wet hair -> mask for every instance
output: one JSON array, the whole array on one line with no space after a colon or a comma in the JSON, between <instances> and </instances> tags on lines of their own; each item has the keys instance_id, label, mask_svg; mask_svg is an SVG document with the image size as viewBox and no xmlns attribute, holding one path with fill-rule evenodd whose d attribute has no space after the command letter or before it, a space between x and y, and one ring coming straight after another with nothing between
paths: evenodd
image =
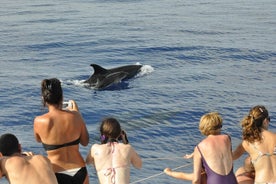
<instances>
[{"instance_id":1,"label":"wet hair","mask_svg":"<svg viewBox=\"0 0 276 184\"><path fill-rule=\"evenodd\" d=\"M57 105L61 103L63 99L63 91L61 87L61 83L58 79L54 78L50 78L52 79L46 79L42 80L41 85L41 92L43 99L43 101L42 101L44 108L46 105L46 103L53 105Z\"/></svg>"},{"instance_id":2,"label":"wet hair","mask_svg":"<svg viewBox=\"0 0 276 184\"><path fill-rule=\"evenodd\" d=\"M114 118L105 118L102 122L100 126L101 139L101 143L104 144L110 141L118 141L118 138L120 138L122 130L121 131L121 127L118 121Z\"/></svg>"},{"instance_id":3,"label":"wet hair","mask_svg":"<svg viewBox=\"0 0 276 184\"><path fill-rule=\"evenodd\" d=\"M242 136L243 140L245 140L251 143L252 143L255 141L261 141L262 139L262 138L261 134L263 126L263 122L266 118L270 117L269 116L267 109L263 106L261 105L257 105L250 109L249 114L243 118L241 122L242 130Z\"/></svg>"},{"instance_id":4,"label":"wet hair","mask_svg":"<svg viewBox=\"0 0 276 184\"><path fill-rule=\"evenodd\" d=\"M219 133L222 126L223 119L222 118L217 112L211 112L206 114L201 117L199 125L199 129L202 134L206 136L211 135L213 135Z\"/></svg>"},{"instance_id":5,"label":"wet hair","mask_svg":"<svg viewBox=\"0 0 276 184\"><path fill-rule=\"evenodd\" d=\"M3 156L10 156L14 154L15 153L19 153L21 152L19 148L19 142L15 135L7 133L8 134L3 134L0 138L0 152L1 152Z\"/></svg>"}]
</instances>

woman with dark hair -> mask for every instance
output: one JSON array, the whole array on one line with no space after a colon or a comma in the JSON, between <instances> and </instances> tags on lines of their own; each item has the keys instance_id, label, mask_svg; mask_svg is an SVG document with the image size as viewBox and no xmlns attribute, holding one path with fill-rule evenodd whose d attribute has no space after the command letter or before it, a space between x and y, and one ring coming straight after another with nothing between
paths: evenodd
<instances>
[{"instance_id":1,"label":"woman with dark hair","mask_svg":"<svg viewBox=\"0 0 276 184\"><path fill-rule=\"evenodd\" d=\"M255 171L255 184L262 183L276 183L276 134L268 130L268 128L270 121L270 117L268 111L265 107L261 105L257 105L250 109L249 114L245 116L241 122L242 130L242 137L243 141L236 149L233 153L233 159L237 159L246 151L249 155Z\"/></svg>"},{"instance_id":2,"label":"woman with dark hair","mask_svg":"<svg viewBox=\"0 0 276 184\"><path fill-rule=\"evenodd\" d=\"M63 93L60 80L53 78L51 79L44 79L41 84L42 103L44 107L48 106L48 112L40 116L37 116L34 120L34 134L37 141L42 143L43 146L47 153L48 157L51 162L59 184L72 184L70 183L78 184L89 183L87 171L84 160L79 150L79 144L87 146L89 142L89 135L84 121L80 113L76 102L72 100L69 101L69 105L66 110L62 110L63 102Z\"/></svg>"},{"instance_id":3,"label":"woman with dark hair","mask_svg":"<svg viewBox=\"0 0 276 184\"><path fill-rule=\"evenodd\" d=\"M93 164L96 168L98 177L101 184L130 184L130 163L135 167L140 169L142 166L142 161L141 159L134 149L128 142L127 136L125 132L121 128L120 124L116 119L112 118L108 118L103 120L100 126L101 144L94 144L91 148L90 152L87 156L86 162L89 164Z\"/></svg>"}]
</instances>

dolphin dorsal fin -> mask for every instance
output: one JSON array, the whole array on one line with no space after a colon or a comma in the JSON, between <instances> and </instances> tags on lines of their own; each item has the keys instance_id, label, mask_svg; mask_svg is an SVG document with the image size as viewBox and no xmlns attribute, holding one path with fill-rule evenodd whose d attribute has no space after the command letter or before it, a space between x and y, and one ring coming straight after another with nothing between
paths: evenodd
<instances>
[{"instance_id":1,"label":"dolphin dorsal fin","mask_svg":"<svg viewBox=\"0 0 276 184\"><path fill-rule=\"evenodd\" d=\"M93 67L94 71L94 74L103 74L107 72L107 69L104 68L96 64L92 64L89 66Z\"/></svg>"}]
</instances>

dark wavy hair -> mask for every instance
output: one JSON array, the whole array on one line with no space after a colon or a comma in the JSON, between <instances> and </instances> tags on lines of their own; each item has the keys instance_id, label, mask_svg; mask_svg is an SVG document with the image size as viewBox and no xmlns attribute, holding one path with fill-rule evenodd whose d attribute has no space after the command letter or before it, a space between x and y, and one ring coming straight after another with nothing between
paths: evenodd
<instances>
[{"instance_id":1,"label":"dark wavy hair","mask_svg":"<svg viewBox=\"0 0 276 184\"><path fill-rule=\"evenodd\" d=\"M41 85L41 93L43 98L42 101L44 108L46 105L46 103L53 105L58 105L62 102L63 98L63 91L61 86L61 82L57 79L56 78L52 78L50 79L46 79L42 80Z\"/></svg>"},{"instance_id":2,"label":"dark wavy hair","mask_svg":"<svg viewBox=\"0 0 276 184\"><path fill-rule=\"evenodd\" d=\"M0 152L1 152L3 156L10 156L14 154L15 153L19 153L21 152L19 148L19 142L15 135L8 133L7 134L3 134L0 138Z\"/></svg>"},{"instance_id":3,"label":"dark wavy hair","mask_svg":"<svg viewBox=\"0 0 276 184\"><path fill-rule=\"evenodd\" d=\"M241 120L242 132L242 136L243 140L245 140L251 143L252 143L255 141L261 141L262 139L261 134L263 127L263 121L267 118L269 117L268 111L265 107L261 105L257 105L250 109L249 114L243 118L242 122Z\"/></svg>"}]
</instances>

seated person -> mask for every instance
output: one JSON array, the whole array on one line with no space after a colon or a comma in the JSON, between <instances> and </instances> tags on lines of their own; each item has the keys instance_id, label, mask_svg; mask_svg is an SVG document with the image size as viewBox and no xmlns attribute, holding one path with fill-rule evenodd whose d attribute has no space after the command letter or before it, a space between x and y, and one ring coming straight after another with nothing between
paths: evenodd
<instances>
[{"instance_id":1,"label":"seated person","mask_svg":"<svg viewBox=\"0 0 276 184\"><path fill-rule=\"evenodd\" d=\"M23 184L37 184L41 183L46 184L58 184L50 162L48 158L44 156L40 155L32 155L31 153L23 154L21 152L21 146L19 143L17 138L12 134L3 134L0 138L0 178L5 176L10 183Z\"/></svg>"},{"instance_id":2,"label":"seated person","mask_svg":"<svg viewBox=\"0 0 276 184\"><path fill-rule=\"evenodd\" d=\"M167 175L177 179L184 180L192 181L194 176L194 174L193 173L189 173L174 171L170 168L165 168L164 171L165 175L166 173ZM201 174L202 176L201 184L206 184L207 178L206 179L206 174L204 170L203 169ZM194 152L191 154L187 154L183 157L186 159L188 159L193 158Z\"/></svg>"},{"instance_id":3,"label":"seated person","mask_svg":"<svg viewBox=\"0 0 276 184\"><path fill-rule=\"evenodd\" d=\"M237 171L235 173L237 180L239 184L254 184L254 181L255 173L253 165L252 165L250 157L248 157L250 156L246 157L244 161L244 165L237 169Z\"/></svg>"},{"instance_id":4,"label":"seated person","mask_svg":"<svg viewBox=\"0 0 276 184\"><path fill-rule=\"evenodd\" d=\"M192 180L192 183L202 183L206 182L208 184L237 184L236 178L233 171L232 149L231 140L230 136L225 134L221 133L222 124L223 120L220 115L216 112L212 112L203 115L200 119L199 125L199 129L202 134L206 136L194 149L194 153L188 157L193 157L193 165L194 169L192 174L182 173L170 173L170 170L166 169L164 171L168 174L174 177L181 179Z\"/></svg>"},{"instance_id":5,"label":"seated person","mask_svg":"<svg viewBox=\"0 0 276 184\"><path fill-rule=\"evenodd\" d=\"M241 120L242 132L242 141L233 152L233 159L235 160L240 157L243 153L247 152L251 159L250 161L254 167L255 174L254 179L254 183L276 183L276 134L268 129L270 122L270 117L268 111L264 106L260 105L256 105L250 109L249 113Z\"/></svg>"}]
</instances>

